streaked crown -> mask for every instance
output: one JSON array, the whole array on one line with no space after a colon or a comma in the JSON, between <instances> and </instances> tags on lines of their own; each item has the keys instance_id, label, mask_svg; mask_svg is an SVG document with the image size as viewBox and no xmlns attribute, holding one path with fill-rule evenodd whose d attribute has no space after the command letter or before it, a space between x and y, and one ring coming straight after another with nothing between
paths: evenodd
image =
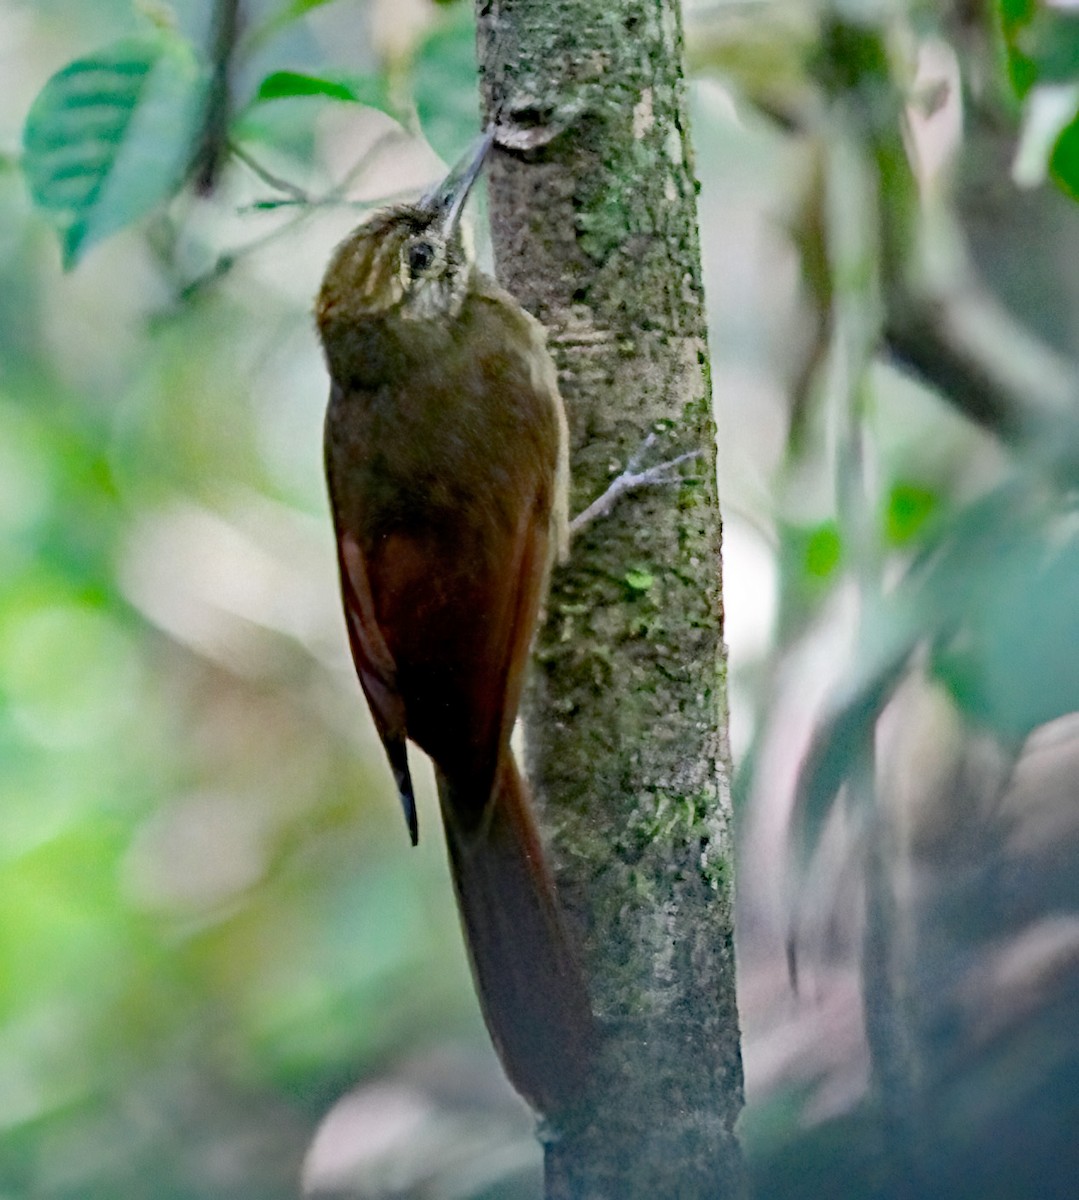
<instances>
[{"instance_id":1,"label":"streaked crown","mask_svg":"<svg viewBox=\"0 0 1079 1200\"><path fill-rule=\"evenodd\" d=\"M375 214L346 237L331 258L316 305L316 317L320 326L341 319L357 321L394 314L405 320L437 320L455 316L467 292L472 265L458 222L448 229L421 206L397 206Z\"/></svg>"},{"instance_id":2,"label":"streaked crown","mask_svg":"<svg viewBox=\"0 0 1079 1200\"><path fill-rule=\"evenodd\" d=\"M325 275L316 306L316 317L324 343L334 327L393 317L407 321L442 321L456 317L466 296L473 271L471 257L461 233L460 220L467 196L479 175L494 138L490 129L451 170L447 177L416 204L395 206L375 214L351 233L335 251Z\"/></svg>"}]
</instances>

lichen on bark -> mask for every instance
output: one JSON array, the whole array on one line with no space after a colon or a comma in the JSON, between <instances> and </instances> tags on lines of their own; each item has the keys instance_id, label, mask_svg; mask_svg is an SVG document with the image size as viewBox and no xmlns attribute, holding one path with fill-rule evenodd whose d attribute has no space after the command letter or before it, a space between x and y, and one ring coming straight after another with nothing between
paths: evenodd
<instances>
[{"instance_id":1,"label":"lichen on bark","mask_svg":"<svg viewBox=\"0 0 1079 1200\"><path fill-rule=\"evenodd\" d=\"M715 448L693 173L683 77L680 13L673 0L479 0L479 58L485 108L502 130L488 177L497 275L547 327L570 420L575 512L597 496L652 432L657 456L698 452L679 483L632 495L576 540L569 565L556 572L525 709L528 772L551 833L561 894L581 946L606 1041L591 1102L547 1143L549 1197L724 1197L742 1194L742 1165L733 1127L743 1099L735 992L731 894L733 875Z\"/></svg>"}]
</instances>

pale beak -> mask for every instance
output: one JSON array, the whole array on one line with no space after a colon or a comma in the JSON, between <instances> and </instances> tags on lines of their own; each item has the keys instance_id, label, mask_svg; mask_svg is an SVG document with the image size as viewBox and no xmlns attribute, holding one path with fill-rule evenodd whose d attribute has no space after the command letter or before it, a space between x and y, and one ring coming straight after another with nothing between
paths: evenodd
<instances>
[{"instance_id":1,"label":"pale beak","mask_svg":"<svg viewBox=\"0 0 1079 1200\"><path fill-rule=\"evenodd\" d=\"M419 203L420 208L431 212L434 226L444 240L448 241L458 224L466 201L474 184L482 171L487 155L494 141L494 129L493 124L455 164L443 181L422 197Z\"/></svg>"}]
</instances>

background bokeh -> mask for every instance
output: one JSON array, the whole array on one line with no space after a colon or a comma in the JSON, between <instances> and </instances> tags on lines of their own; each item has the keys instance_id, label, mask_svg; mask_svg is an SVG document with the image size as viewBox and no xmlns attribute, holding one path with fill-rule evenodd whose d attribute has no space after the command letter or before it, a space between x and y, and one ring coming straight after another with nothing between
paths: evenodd
<instances>
[{"instance_id":1,"label":"background bokeh","mask_svg":"<svg viewBox=\"0 0 1079 1200\"><path fill-rule=\"evenodd\" d=\"M502 1081L471 994L429 781L423 776L420 848L410 851L390 780L348 659L320 461L325 382L309 308L330 249L369 204L422 186L473 135L477 113L469 6L416 0L249 1L232 87L241 148L207 196L183 193L63 269L56 231L32 202L20 162L23 121L46 79L71 59L164 21L204 53L212 40L210 0L0 0L0 964L0 1198L204 1200L316 1196L532 1196L539 1164L527 1114ZM910 1029L929 1111L952 1114L927 1161L982 1159L1010 1196L1029 1194L1007 1172L1018 1160L1047 1164L1035 1196L1059 1195L1075 1108L1077 733L1066 714L1079 706L1079 571L1066 434L1056 437L1064 467L975 423L871 344L880 268L872 165L848 112L821 99L826 5L700 2L687 6L687 30L725 522L725 594L740 827L740 983L749 1105L743 1130L763 1195L869 1194L874 1147L864 1015L865 824L824 785L798 795L798 767L835 712L876 726L877 806L887 811L905 990L921 999ZM922 239L994 312L1032 366L1070 364L1079 350L1079 236L1074 201L1045 174L1052 139L1009 90L998 6L851 3L844 10L903 59L908 149L917 166ZM803 926L800 992L787 984L789 814L803 806L823 851L795 905ZM349 83L344 92L254 101L261 80L282 69ZM858 691L897 640L907 649L885 686ZM912 563L952 554L929 586L911 584ZM925 1195L991 1194L970 1174ZM1079 78L1079 50L1050 82Z\"/></svg>"}]
</instances>

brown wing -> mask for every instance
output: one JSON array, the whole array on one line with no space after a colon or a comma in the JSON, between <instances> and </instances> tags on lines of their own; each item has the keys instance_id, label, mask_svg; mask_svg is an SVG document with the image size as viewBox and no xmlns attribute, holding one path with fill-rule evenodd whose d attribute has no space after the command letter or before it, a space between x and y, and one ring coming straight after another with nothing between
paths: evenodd
<instances>
[{"instance_id":1,"label":"brown wing","mask_svg":"<svg viewBox=\"0 0 1079 1200\"><path fill-rule=\"evenodd\" d=\"M461 332L440 355L414 361L406 385L347 395L334 383L327 418L327 468L337 523L346 606L356 666L399 782L407 780L403 741L406 736L426 751L461 799L462 827L477 826L487 808L515 719L534 626L546 584L552 527L562 528L555 491L564 463L564 421L552 368L529 318L505 299L472 296L461 317Z\"/></svg>"},{"instance_id":2,"label":"brown wing","mask_svg":"<svg viewBox=\"0 0 1079 1200\"><path fill-rule=\"evenodd\" d=\"M538 501L523 508L514 529L486 528L473 545L474 524L391 533L380 539L366 562L374 613L360 626L376 628L385 643L384 662L395 664L393 695L402 702L406 734L427 752L460 799L458 818L465 828L475 828L486 810L515 719L535 621L545 583L549 518L546 504Z\"/></svg>"},{"instance_id":3,"label":"brown wing","mask_svg":"<svg viewBox=\"0 0 1079 1200\"><path fill-rule=\"evenodd\" d=\"M418 821L413 787L407 760L407 725L405 705L397 685L397 667L378 625L367 571L362 552L352 535L338 529L338 556L347 628L354 664L394 776L412 844L418 843Z\"/></svg>"}]
</instances>

